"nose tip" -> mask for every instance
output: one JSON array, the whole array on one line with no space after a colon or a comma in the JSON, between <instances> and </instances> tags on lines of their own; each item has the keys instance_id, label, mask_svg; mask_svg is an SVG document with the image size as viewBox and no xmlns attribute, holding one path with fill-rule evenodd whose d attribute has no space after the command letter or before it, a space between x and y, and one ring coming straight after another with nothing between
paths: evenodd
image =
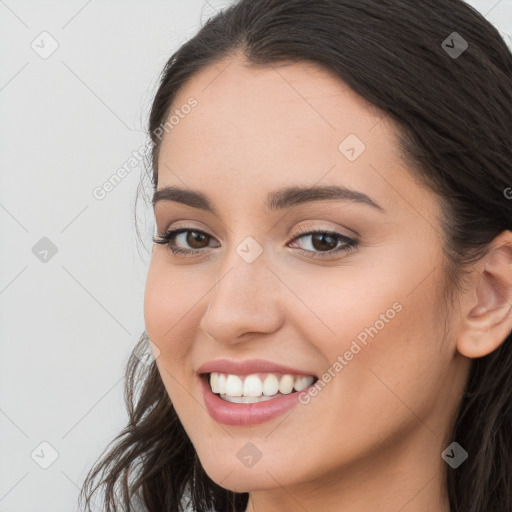
<instances>
[{"instance_id":1,"label":"nose tip","mask_svg":"<svg viewBox=\"0 0 512 512\"><path fill-rule=\"evenodd\" d=\"M209 340L219 343L235 343L243 335L249 333L269 333L278 329L281 323L279 296L276 292L276 284L269 281L276 279L263 264L257 268L254 264L243 263L229 270L222 279L218 280L208 297L208 302L206 310L201 319L200 326L205 333Z\"/></svg>"}]
</instances>

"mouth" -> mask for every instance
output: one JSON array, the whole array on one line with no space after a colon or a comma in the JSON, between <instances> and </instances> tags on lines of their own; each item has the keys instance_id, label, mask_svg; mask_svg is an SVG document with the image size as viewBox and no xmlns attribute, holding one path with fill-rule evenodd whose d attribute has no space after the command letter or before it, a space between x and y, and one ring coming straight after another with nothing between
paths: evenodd
<instances>
[{"instance_id":1,"label":"mouth","mask_svg":"<svg viewBox=\"0 0 512 512\"><path fill-rule=\"evenodd\" d=\"M308 393L311 387L319 380L317 376L308 372L308 370L285 366L279 363L267 360L259 359L236 360L230 359L215 359L204 364L196 370L201 386L204 404L209 414L216 422L232 426L246 426L260 424L274 419L300 404L302 394Z\"/></svg>"},{"instance_id":2,"label":"mouth","mask_svg":"<svg viewBox=\"0 0 512 512\"><path fill-rule=\"evenodd\" d=\"M289 374L277 372L262 372L245 375L231 374L216 372L200 374L206 384L214 395L227 402L242 404L251 404L269 401L297 393L316 383L318 379L315 375L303 375Z\"/></svg>"}]
</instances>

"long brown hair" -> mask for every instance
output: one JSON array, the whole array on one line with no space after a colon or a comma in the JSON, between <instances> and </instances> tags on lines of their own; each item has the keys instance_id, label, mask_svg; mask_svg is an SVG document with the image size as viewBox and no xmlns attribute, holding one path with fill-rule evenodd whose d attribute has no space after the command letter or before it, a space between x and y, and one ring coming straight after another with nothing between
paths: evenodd
<instances>
[{"instance_id":1,"label":"long brown hair","mask_svg":"<svg viewBox=\"0 0 512 512\"><path fill-rule=\"evenodd\" d=\"M394 120L399 128L400 147L413 175L438 195L443 211L447 282L459 291L466 267L486 253L492 240L504 230L512 230L512 202L504 193L512 184L512 55L499 33L482 15L461 0L240 0L207 21L194 37L181 46L166 63L150 113L149 132L153 144L149 176L156 191L158 180L157 158L161 140L158 129L165 123L178 89L198 71L220 59L238 53L251 63L264 66L283 61L312 61L335 73L351 88ZM125 396L130 422L110 444L85 479L80 496L90 508L96 491L103 487L102 508L108 512L121 510L180 511L188 498L195 511L245 511L249 494L231 492L217 485L206 475L171 403L154 361L140 362L149 347L145 332L127 362ZM512 510L512 334L490 355L472 361L472 367L451 436L471 455L458 469L447 468L447 487L452 512L507 512ZM449 48L462 49L464 40L469 46L459 56Z\"/></svg>"}]
</instances>

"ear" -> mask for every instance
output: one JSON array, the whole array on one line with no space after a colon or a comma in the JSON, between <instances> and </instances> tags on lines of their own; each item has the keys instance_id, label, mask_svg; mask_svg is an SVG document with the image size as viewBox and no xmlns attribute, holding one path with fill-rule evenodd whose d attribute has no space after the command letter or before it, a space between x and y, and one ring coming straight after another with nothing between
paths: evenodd
<instances>
[{"instance_id":1,"label":"ear","mask_svg":"<svg viewBox=\"0 0 512 512\"><path fill-rule=\"evenodd\" d=\"M472 275L471 284L461 301L461 321L457 341L457 350L463 355L470 358L478 358L488 355L500 346L512 331L512 231L506 230L496 237L492 242L490 251L476 264L476 269Z\"/></svg>"}]
</instances>

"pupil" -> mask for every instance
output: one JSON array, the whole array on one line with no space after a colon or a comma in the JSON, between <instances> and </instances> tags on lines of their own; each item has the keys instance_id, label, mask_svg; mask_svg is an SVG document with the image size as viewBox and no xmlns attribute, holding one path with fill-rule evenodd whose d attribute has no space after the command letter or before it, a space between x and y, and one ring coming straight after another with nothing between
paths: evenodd
<instances>
[{"instance_id":1,"label":"pupil","mask_svg":"<svg viewBox=\"0 0 512 512\"><path fill-rule=\"evenodd\" d=\"M207 235L204 234L191 231L188 235L187 238L187 242L190 246L194 247L194 244L197 244L199 241L199 247L201 247L200 243L202 239L206 238Z\"/></svg>"},{"instance_id":2,"label":"pupil","mask_svg":"<svg viewBox=\"0 0 512 512\"><path fill-rule=\"evenodd\" d=\"M331 235L319 234L313 234L313 246L318 250L325 249L329 250L335 248L337 243L335 238ZM326 244L325 240L330 240L330 244L329 241ZM320 243L315 243L320 240Z\"/></svg>"}]
</instances>

